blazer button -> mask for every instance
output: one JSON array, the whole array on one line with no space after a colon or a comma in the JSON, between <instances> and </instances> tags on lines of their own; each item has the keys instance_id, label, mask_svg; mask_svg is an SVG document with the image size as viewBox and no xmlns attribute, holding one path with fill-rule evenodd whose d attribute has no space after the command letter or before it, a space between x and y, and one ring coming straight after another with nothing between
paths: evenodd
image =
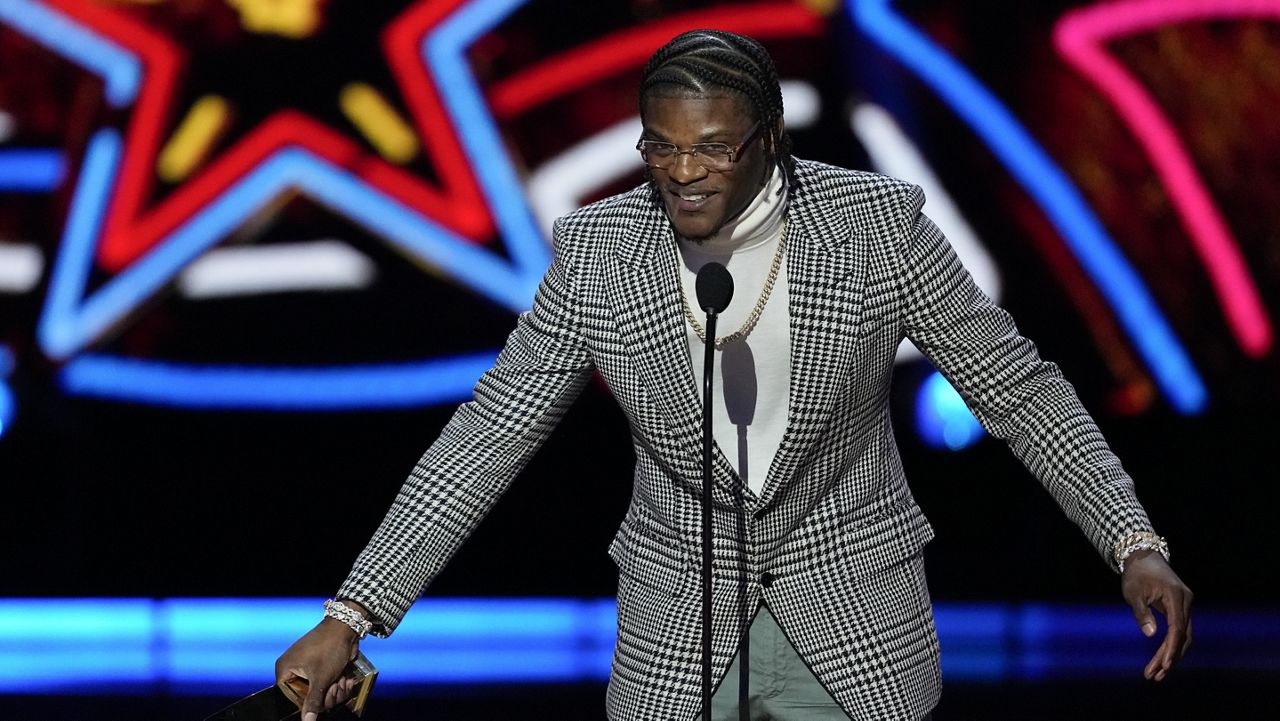
<instances>
[{"instance_id":1,"label":"blazer button","mask_svg":"<svg viewBox=\"0 0 1280 721\"><path fill-rule=\"evenodd\" d=\"M775 578L774 574L767 572L761 573L760 580L761 587L769 588L773 585Z\"/></svg>"}]
</instances>

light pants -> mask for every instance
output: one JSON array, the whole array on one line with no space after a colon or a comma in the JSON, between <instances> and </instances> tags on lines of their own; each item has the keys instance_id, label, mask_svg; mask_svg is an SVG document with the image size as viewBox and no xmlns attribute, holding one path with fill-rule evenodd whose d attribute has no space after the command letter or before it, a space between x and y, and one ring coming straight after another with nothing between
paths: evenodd
<instances>
[{"instance_id":1,"label":"light pants","mask_svg":"<svg viewBox=\"0 0 1280 721\"><path fill-rule=\"evenodd\" d=\"M748 718L752 721L850 721L848 717L816 678L787 638L766 606L762 604L749 629L748 655L749 661L749 716L739 717L739 700L740 657L735 657L723 681L712 697L712 716L714 721L737 721Z\"/></svg>"}]
</instances>

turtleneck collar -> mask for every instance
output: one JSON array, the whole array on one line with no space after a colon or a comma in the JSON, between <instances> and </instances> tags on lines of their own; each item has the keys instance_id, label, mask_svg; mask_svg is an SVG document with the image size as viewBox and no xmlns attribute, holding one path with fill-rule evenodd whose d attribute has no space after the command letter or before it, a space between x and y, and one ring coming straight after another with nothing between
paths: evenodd
<instances>
[{"instance_id":1,"label":"turtleneck collar","mask_svg":"<svg viewBox=\"0 0 1280 721\"><path fill-rule=\"evenodd\" d=\"M713 236L700 243L686 242L682 244L685 249L707 254L721 255L741 250L747 250L777 237L784 220L789 195L782 172L775 164L768 180L758 194L753 198L739 215L727 223Z\"/></svg>"}]
</instances>

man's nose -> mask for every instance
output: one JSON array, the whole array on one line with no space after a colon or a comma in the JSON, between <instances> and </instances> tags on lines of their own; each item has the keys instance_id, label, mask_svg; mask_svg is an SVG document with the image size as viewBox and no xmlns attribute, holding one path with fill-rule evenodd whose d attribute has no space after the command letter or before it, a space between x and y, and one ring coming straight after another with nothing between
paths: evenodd
<instances>
[{"instance_id":1,"label":"man's nose","mask_svg":"<svg viewBox=\"0 0 1280 721\"><path fill-rule=\"evenodd\" d=\"M704 176L707 172L694 156L693 152L683 152L678 154L668 172L672 180L678 183L687 184Z\"/></svg>"}]
</instances>

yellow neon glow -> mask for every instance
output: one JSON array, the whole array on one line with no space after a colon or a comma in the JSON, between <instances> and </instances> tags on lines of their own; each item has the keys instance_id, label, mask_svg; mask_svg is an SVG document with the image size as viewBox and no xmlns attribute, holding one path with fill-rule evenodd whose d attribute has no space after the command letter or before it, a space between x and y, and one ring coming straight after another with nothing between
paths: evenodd
<instances>
[{"instance_id":1,"label":"yellow neon glow","mask_svg":"<svg viewBox=\"0 0 1280 721\"><path fill-rule=\"evenodd\" d=\"M240 15L242 26L247 31L259 34L275 34L291 38L302 38L313 34L319 27L322 19L320 5L325 0L227 0L228 5L237 10Z\"/></svg>"},{"instance_id":2,"label":"yellow neon glow","mask_svg":"<svg viewBox=\"0 0 1280 721\"><path fill-rule=\"evenodd\" d=\"M189 176L201 163L217 138L226 127L230 118L230 109L226 99L216 95L207 95L198 99L191 107L160 154L156 168L157 175L166 182L177 182Z\"/></svg>"},{"instance_id":3,"label":"yellow neon glow","mask_svg":"<svg viewBox=\"0 0 1280 721\"><path fill-rule=\"evenodd\" d=\"M339 104L343 112L364 135L379 153L389 161L401 164L407 163L415 157L419 151L418 139L408 124L382 96L376 89L364 83L350 83L342 89L339 96Z\"/></svg>"},{"instance_id":4,"label":"yellow neon glow","mask_svg":"<svg viewBox=\"0 0 1280 721\"><path fill-rule=\"evenodd\" d=\"M802 4L806 6L816 14L825 15L830 15L835 12L839 5L839 0L803 0Z\"/></svg>"}]
</instances>

